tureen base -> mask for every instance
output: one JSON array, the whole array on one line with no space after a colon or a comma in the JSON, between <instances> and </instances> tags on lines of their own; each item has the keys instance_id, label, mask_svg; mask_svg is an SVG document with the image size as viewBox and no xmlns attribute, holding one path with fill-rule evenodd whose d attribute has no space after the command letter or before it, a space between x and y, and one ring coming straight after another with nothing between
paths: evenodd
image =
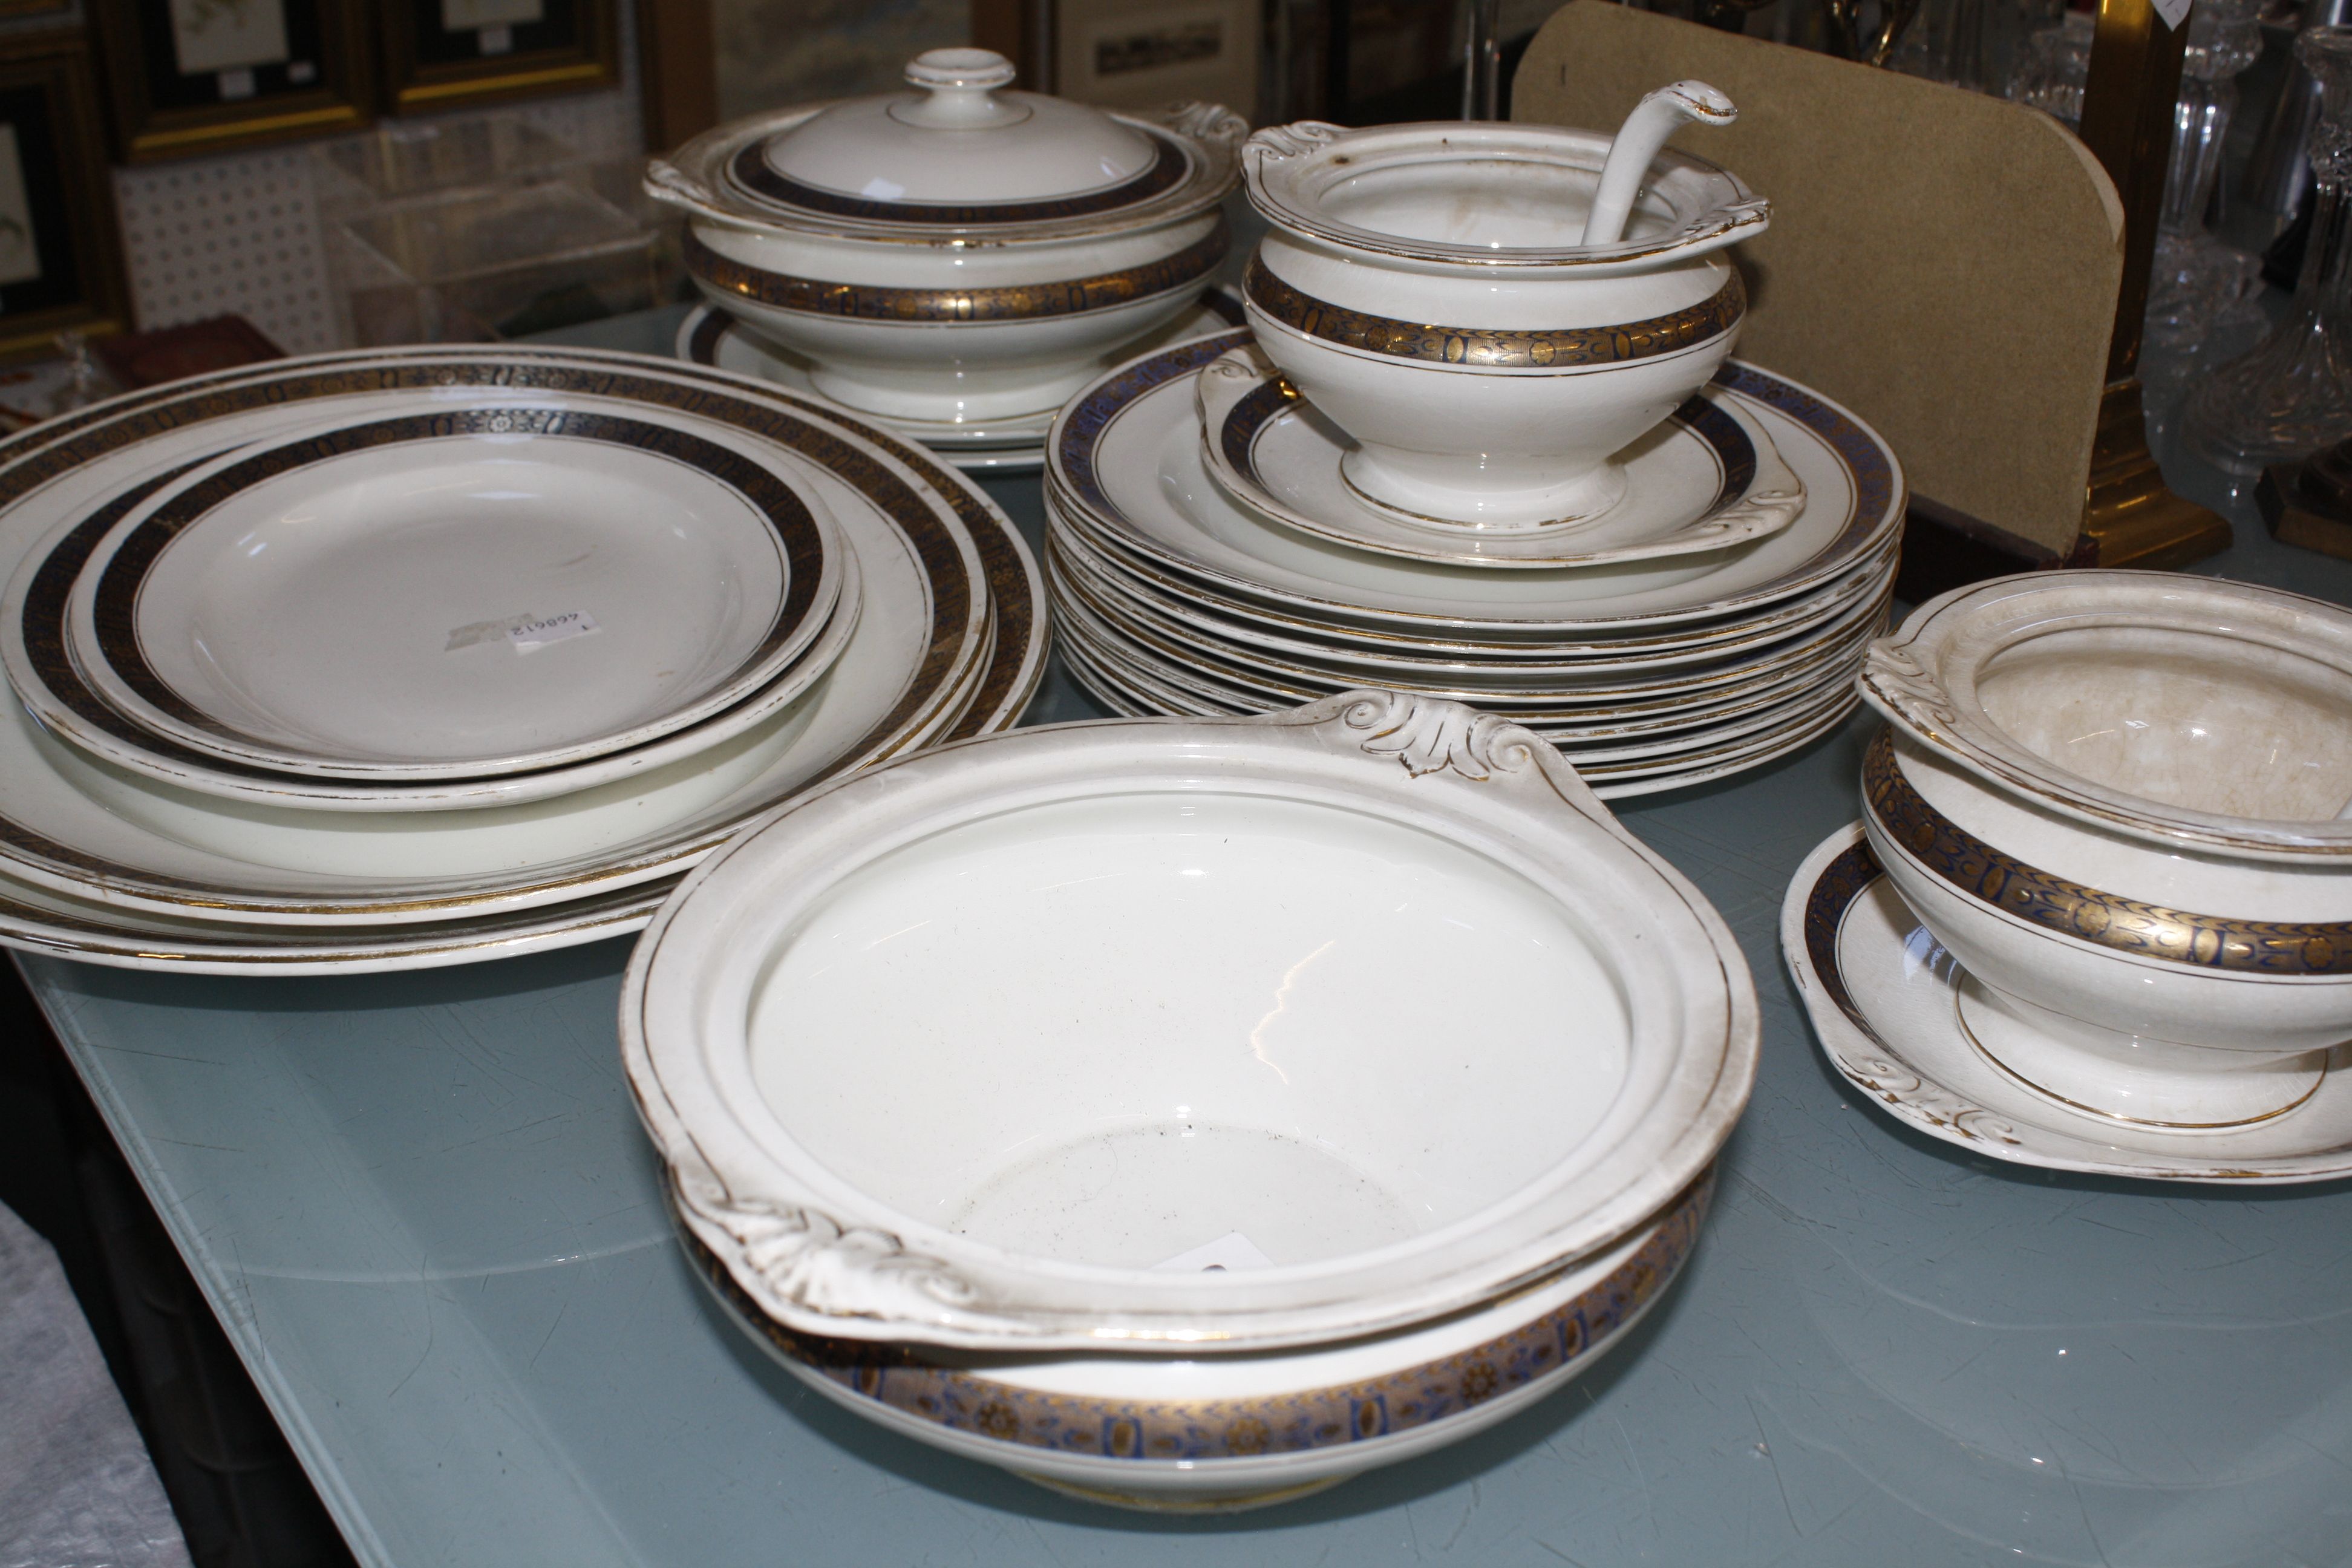
<instances>
[{"instance_id":1,"label":"tureen base","mask_svg":"<svg viewBox=\"0 0 2352 1568\"><path fill-rule=\"evenodd\" d=\"M1532 466L1491 455L1466 457L1402 451L1360 444L1344 454L1339 464L1342 479L1358 499L1385 516L1423 528L1475 529L1483 532L1528 534L1570 531L1598 521L1624 499L1629 483L1623 464L1611 459L1570 478L1533 486L1513 486L1511 469Z\"/></svg>"},{"instance_id":2,"label":"tureen base","mask_svg":"<svg viewBox=\"0 0 2352 1568\"><path fill-rule=\"evenodd\" d=\"M1956 1002L1961 1030L1981 1053L2022 1085L2076 1111L2173 1131L2222 1131L2276 1117L2298 1107L2316 1089L2326 1072L2329 1053L2319 1051L2235 1067L2214 1067L2219 1053L2203 1047L2168 1042L2094 1026L1994 990L1971 973L1960 979Z\"/></svg>"}]
</instances>

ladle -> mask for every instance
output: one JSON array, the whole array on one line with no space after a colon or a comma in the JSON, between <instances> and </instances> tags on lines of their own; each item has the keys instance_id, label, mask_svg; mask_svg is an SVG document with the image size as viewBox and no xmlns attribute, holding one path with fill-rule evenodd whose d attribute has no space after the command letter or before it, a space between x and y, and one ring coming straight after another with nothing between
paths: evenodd
<instances>
[{"instance_id":1,"label":"ladle","mask_svg":"<svg viewBox=\"0 0 2352 1568\"><path fill-rule=\"evenodd\" d=\"M1733 123L1738 111L1726 94L1702 82L1685 79L1647 94L1626 117L1610 148L1580 243L1584 247L1610 246L1621 241L1635 198L1650 165L1669 137L1685 122L1695 121L1718 126Z\"/></svg>"}]
</instances>

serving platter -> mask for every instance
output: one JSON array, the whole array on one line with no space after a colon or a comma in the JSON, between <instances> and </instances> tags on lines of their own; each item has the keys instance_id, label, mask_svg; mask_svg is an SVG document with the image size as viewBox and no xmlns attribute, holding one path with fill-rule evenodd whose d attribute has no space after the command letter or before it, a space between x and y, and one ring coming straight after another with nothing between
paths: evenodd
<instances>
[{"instance_id":1,"label":"serving platter","mask_svg":"<svg viewBox=\"0 0 2352 1568\"><path fill-rule=\"evenodd\" d=\"M793 668L803 686L822 671L798 668L840 601L843 553L803 464L725 445L723 426L656 410L649 419L575 408L451 407L439 389L415 389L282 439L236 449L163 482L90 551L68 618L78 666L100 697L138 726L222 760L280 772L386 781L475 777L548 769L644 744L730 710Z\"/></svg>"},{"instance_id":2,"label":"serving platter","mask_svg":"<svg viewBox=\"0 0 2352 1568\"><path fill-rule=\"evenodd\" d=\"M2315 1182L2352 1174L2352 1078L2342 1049L2311 1097L2284 1114L2236 1129L2175 1131L2061 1105L2003 1071L1969 1037L1958 1001L1965 972L1902 901L1855 823L1828 837L1798 868L1782 908L1780 944L1826 1062L1880 1111L1927 1135L1979 1156L2037 1167L2150 1180L2269 1184Z\"/></svg>"},{"instance_id":3,"label":"serving platter","mask_svg":"<svg viewBox=\"0 0 2352 1568\"><path fill-rule=\"evenodd\" d=\"M1202 368L1197 380L1202 457L1213 477L1239 502L1293 530L1352 548L1412 560L1503 570L1557 570L1704 554L1712 557L1787 528L1804 507L1805 493L1757 419L1738 399L1707 388L1618 456L1626 489L1618 500L1599 514L1569 523L1521 529L1409 520L1366 500L1343 471L1349 438L1290 386L1253 346L1232 351Z\"/></svg>"},{"instance_id":4,"label":"serving platter","mask_svg":"<svg viewBox=\"0 0 2352 1568\"><path fill-rule=\"evenodd\" d=\"M856 751L822 759L804 751L782 770L735 757L737 783L661 833L635 835L551 864L530 859L545 833L527 814L506 824L515 839L499 876L422 877L409 856L390 877L366 866L352 836L315 815L298 830L262 813L163 790L43 733L19 710L0 737L8 758L0 784L0 860L8 873L106 910L96 930L59 926L33 906L0 906L0 940L57 943L100 961L181 967L244 963L229 932L225 954L177 941L172 917L194 915L234 927L341 925L317 957L322 965L457 963L500 950L495 923L508 909L541 908L541 945L591 939L641 920L653 894L743 817L790 794L796 779L855 763ZM810 699L772 722L850 739L882 729L885 746L1003 727L1018 715L1042 672L1043 643L1034 567L1003 514L920 450L800 399L729 376L635 355L487 348L372 352L229 373L109 401L0 447L0 552L20 556L42 525L112 493L121 463L170 466L173 455L236 433L236 420L286 397L285 375L308 376L318 400L416 385L488 386L550 403L622 386L663 405L746 421L746 445L772 442L758 426L801 429L835 461L859 460L905 513L883 568L919 588L898 603L929 605L919 624L866 626L863 693L837 668ZM261 864L244 852L248 834L274 828L293 866ZM596 901L627 885L649 894L617 917ZM162 830L155 817L200 837L230 835L236 842L203 848ZM910 658L919 673L879 692L871 681ZM772 728L734 744L793 744ZM450 852L469 834L439 838Z\"/></svg>"}]
</instances>

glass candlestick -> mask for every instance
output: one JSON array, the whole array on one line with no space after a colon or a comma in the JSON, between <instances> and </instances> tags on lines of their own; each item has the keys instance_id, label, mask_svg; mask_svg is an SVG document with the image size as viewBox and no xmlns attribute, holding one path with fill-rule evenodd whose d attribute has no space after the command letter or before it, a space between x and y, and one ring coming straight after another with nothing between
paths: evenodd
<instances>
[{"instance_id":1,"label":"glass candlestick","mask_svg":"<svg viewBox=\"0 0 2352 1568\"><path fill-rule=\"evenodd\" d=\"M2315 191L2313 227L2293 301L2284 321L2252 352L2216 369L2189 396L2183 425L2190 443L2200 455L2229 472L2252 476L2272 462L2299 458L2352 434L2352 206L2347 203L2347 181L2352 174L2352 27L2308 28L2296 41L2295 55L2321 89L2321 108L2308 144Z\"/></svg>"},{"instance_id":2,"label":"glass candlestick","mask_svg":"<svg viewBox=\"0 0 2352 1568\"><path fill-rule=\"evenodd\" d=\"M2146 319L2147 346L2179 359L2200 344L2221 314L2248 297L2258 283L2260 264L2254 257L2222 243L2205 227L2221 171L2225 141L2239 100L2235 79L2259 58L2263 45L2257 16L2262 0L2200 0L2191 14Z\"/></svg>"}]
</instances>

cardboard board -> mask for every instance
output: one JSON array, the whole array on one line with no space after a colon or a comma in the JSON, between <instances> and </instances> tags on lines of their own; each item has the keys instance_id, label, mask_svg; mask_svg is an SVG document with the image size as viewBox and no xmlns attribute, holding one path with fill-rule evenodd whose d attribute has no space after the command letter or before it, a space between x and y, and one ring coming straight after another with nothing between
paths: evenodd
<instances>
[{"instance_id":1,"label":"cardboard board","mask_svg":"<svg viewBox=\"0 0 2352 1568\"><path fill-rule=\"evenodd\" d=\"M1645 92L1679 79L1700 79L1728 93L1741 115L1728 129L1685 126L1672 144L1732 170L1773 205L1770 231L1739 247L1753 301L1738 353L1844 402L1883 432L1903 460L1913 490L2064 556L2078 534L2122 266L2123 211L2112 183L2082 143L2046 115L2006 101L1600 0L1573 0L1539 30L1513 82L1514 119L1612 130Z\"/></svg>"}]
</instances>

